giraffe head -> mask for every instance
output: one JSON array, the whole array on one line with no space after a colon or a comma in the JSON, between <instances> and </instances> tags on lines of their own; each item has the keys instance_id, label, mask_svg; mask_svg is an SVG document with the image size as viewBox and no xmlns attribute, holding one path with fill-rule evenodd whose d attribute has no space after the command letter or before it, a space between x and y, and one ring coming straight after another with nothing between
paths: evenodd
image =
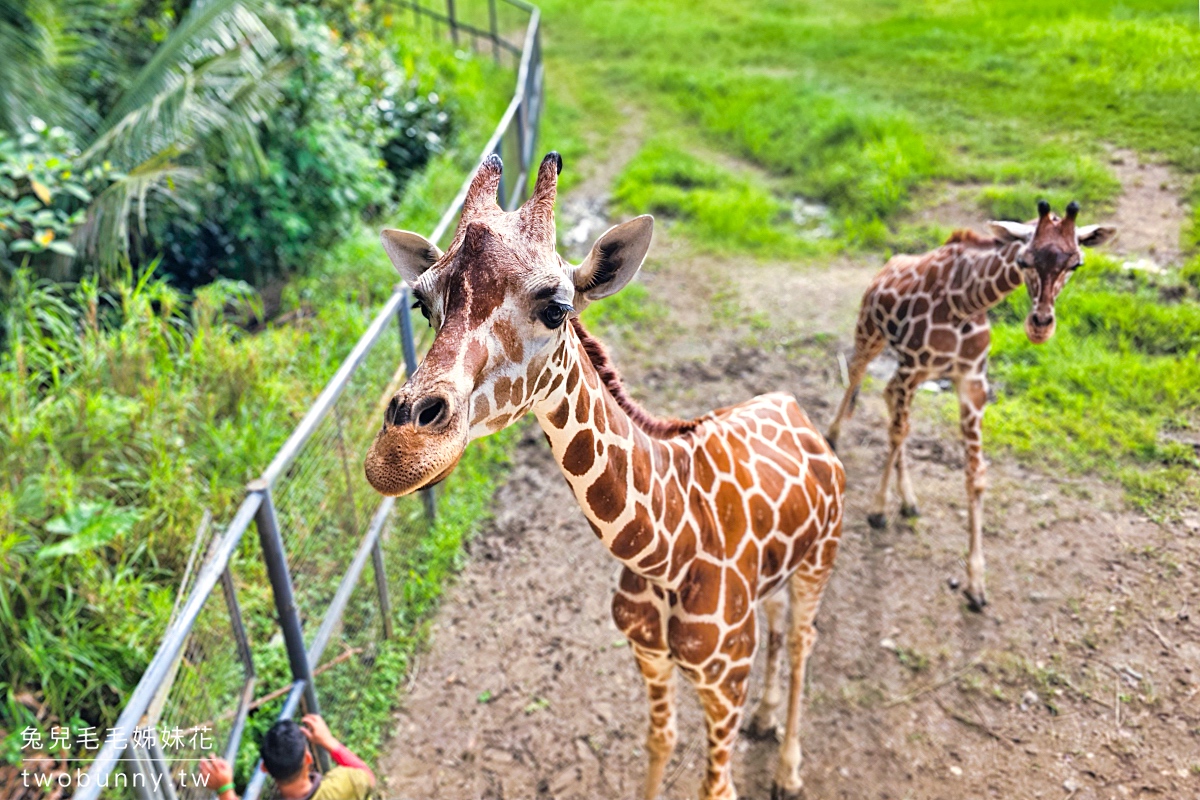
<instances>
[{"instance_id":1,"label":"giraffe head","mask_svg":"<svg viewBox=\"0 0 1200 800\"><path fill-rule=\"evenodd\" d=\"M637 274L650 244L653 222L650 216L638 217L602 233L581 265L571 265L557 253L553 210L562 158L552 151L541 163L531 198L515 212L504 212L496 201L503 165L495 154L483 162L468 188L458 229L445 253L418 233L384 230L382 244L398 272L410 286L417 305L437 333L421 365L391 399L379 431L365 458L366 478L376 490L387 495L403 495L440 481L454 469L469 441L509 425L558 388L562 376L555 376L551 357L571 326L566 323L589 303L617 292Z\"/></svg>"},{"instance_id":2,"label":"giraffe head","mask_svg":"<svg viewBox=\"0 0 1200 800\"><path fill-rule=\"evenodd\" d=\"M1038 203L1038 218L1027 223L993 221L988 224L1001 243L1022 242L1022 247L1017 251L1016 259L1032 302L1031 309L1025 321L1025 331L1030 341L1037 345L1048 341L1055 332L1055 300L1073 271L1083 264L1084 257L1080 246L1096 247L1111 239L1117 230L1110 226L1092 225L1076 228L1079 204L1073 200L1066 208L1066 216L1061 218L1052 213L1048 202L1041 199Z\"/></svg>"}]
</instances>

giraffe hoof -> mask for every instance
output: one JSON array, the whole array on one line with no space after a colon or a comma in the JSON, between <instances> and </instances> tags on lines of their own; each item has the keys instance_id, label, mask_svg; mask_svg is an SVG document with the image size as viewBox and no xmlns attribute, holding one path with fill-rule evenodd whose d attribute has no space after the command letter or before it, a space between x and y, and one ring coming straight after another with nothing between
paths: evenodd
<instances>
[{"instance_id":1,"label":"giraffe hoof","mask_svg":"<svg viewBox=\"0 0 1200 800\"><path fill-rule=\"evenodd\" d=\"M884 529L887 525L887 518L885 514L879 513L873 513L868 516L868 522L871 527L875 529Z\"/></svg>"},{"instance_id":2,"label":"giraffe hoof","mask_svg":"<svg viewBox=\"0 0 1200 800\"><path fill-rule=\"evenodd\" d=\"M742 733L749 739L761 741L776 741L780 739L780 726L774 720L766 721L761 721L756 718L751 718L748 722L742 729Z\"/></svg>"},{"instance_id":3,"label":"giraffe hoof","mask_svg":"<svg viewBox=\"0 0 1200 800\"><path fill-rule=\"evenodd\" d=\"M771 800L803 800L803 794L802 787L799 786L791 790L786 789L777 783L773 783L771 791Z\"/></svg>"},{"instance_id":4,"label":"giraffe hoof","mask_svg":"<svg viewBox=\"0 0 1200 800\"><path fill-rule=\"evenodd\" d=\"M906 519L913 519L920 516L920 509L915 505L909 505L905 504L900 506L900 515Z\"/></svg>"},{"instance_id":5,"label":"giraffe hoof","mask_svg":"<svg viewBox=\"0 0 1200 800\"><path fill-rule=\"evenodd\" d=\"M968 608L972 611L977 613L982 612L987 603L986 598L982 592L977 594L969 589L965 589L964 594L968 602Z\"/></svg>"}]
</instances>

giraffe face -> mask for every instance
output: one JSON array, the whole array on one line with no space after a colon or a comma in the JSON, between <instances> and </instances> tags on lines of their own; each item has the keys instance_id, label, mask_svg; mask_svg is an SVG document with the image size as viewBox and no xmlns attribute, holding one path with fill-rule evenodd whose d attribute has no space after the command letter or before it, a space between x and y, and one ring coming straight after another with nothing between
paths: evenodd
<instances>
[{"instance_id":1,"label":"giraffe face","mask_svg":"<svg viewBox=\"0 0 1200 800\"><path fill-rule=\"evenodd\" d=\"M1016 262L1019 267L1031 301L1031 309L1025 320L1025 331L1032 344L1046 343L1053 335L1056 327L1055 304L1057 297L1075 270L1084 263L1084 255L1080 246L1096 247L1111 239L1117 230L1110 226L1093 225L1077 228L1074 222L1080 208L1076 202L1069 203L1063 219L1051 212L1049 204L1043 200L1038 203L1039 218L1028 223L992 222L991 228L1003 242L1020 241L1023 245L1016 254Z\"/></svg>"},{"instance_id":2,"label":"giraffe face","mask_svg":"<svg viewBox=\"0 0 1200 800\"><path fill-rule=\"evenodd\" d=\"M488 158L473 179L455 236L445 253L416 233L384 231L383 246L411 290L417 306L437 333L422 363L390 401L381 428L366 456L365 471L369 482L382 494L402 495L436 483L452 472L470 440L507 427L556 390L562 381L552 358L565 335L568 320L590 301L614 292L635 275L649 245L652 221L648 216L619 225L602 235L583 264L573 267L556 253L553 211L560 157L553 152L543 160L531 199L516 212L503 212L494 201L502 166L497 157Z\"/></svg>"}]
</instances>

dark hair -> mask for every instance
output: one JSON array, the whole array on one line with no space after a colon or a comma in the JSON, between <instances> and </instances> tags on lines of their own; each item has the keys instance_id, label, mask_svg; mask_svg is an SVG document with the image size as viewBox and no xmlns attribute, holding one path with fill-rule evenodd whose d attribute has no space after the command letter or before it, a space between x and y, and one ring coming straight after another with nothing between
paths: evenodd
<instances>
[{"instance_id":1,"label":"dark hair","mask_svg":"<svg viewBox=\"0 0 1200 800\"><path fill-rule=\"evenodd\" d=\"M263 739L260 751L263 762L269 774L278 782L294 778L304 768L304 756L308 746L307 740L298 724L291 720L280 720L268 730Z\"/></svg>"}]
</instances>

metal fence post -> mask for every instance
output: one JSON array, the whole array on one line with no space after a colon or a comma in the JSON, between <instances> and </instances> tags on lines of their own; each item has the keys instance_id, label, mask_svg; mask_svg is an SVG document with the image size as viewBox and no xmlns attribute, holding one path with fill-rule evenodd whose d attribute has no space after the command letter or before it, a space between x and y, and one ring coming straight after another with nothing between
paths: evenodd
<instances>
[{"instance_id":1,"label":"metal fence post","mask_svg":"<svg viewBox=\"0 0 1200 800\"><path fill-rule=\"evenodd\" d=\"M311 667L308 661L300 618L296 605L293 587L269 485L263 479L256 479L247 486L248 490L262 494L262 501L255 518L263 555L273 592L280 628L288 655L289 663L294 680L305 682L304 700L308 713L319 714L320 710L315 689ZM328 755L321 749L317 750L322 771L328 770Z\"/></svg>"},{"instance_id":2,"label":"metal fence post","mask_svg":"<svg viewBox=\"0 0 1200 800\"><path fill-rule=\"evenodd\" d=\"M382 533L372 547L372 554L373 568L382 622L382 632L384 640L393 638L393 624L388 585L388 580L381 543Z\"/></svg>"},{"instance_id":3,"label":"metal fence post","mask_svg":"<svg viewBox=\"0 0 1200 800\"><path fill-rule=\"evenodd\" d=\"M496 0L489 0L489 24L490 36L492 44L494 60L498 66L500 63L500 51L498 25L497 14Z\"/></svg>"},{"instance_id":4,"label":"metal fence post","mask_svg":"<svg viewBox=\"0 0 1200 800\"><path fill-rule=\"evenodd\" d=\"M160 795L167 800L179 800L170 766L156 736L148 736L145 759L154 766L161 778L161 790Z\"/></svg>"},{"instance_id":5,"label":"metal fence post","mask_svg":"<svg viewBox=\"0 0 1200 800\"><path fill-rule=\"evenodd\" d=\"M459 43L459 39L454 0L447 0L447 10L448 22L451 34L452 40L456 47Z\"/></svg>"},{"instance_id":6,"label":"metal fence post","mask_svg":"<svg viewBox=\"0 0 1200 800\"><path fill-rule=\"evenodd\" d=\"M137 800L156 800L149 790L151 780L142 757L138 754L137 749L132 747L127 747L124 756L131 766L129 777L129 787Z\"/></svg>"},{"instance_id":7,"label":"metal fence post","mask_svg":"<svg viewBox=\"0 0 1200 800\"><path fill-rule=\"evenodd\" d=\"M410 378L418 368L411 312L412 295L408 285L403 285L401 289L402 299L397 312L403 355L406 366L406 377ZM420 490L421 496L428 521L432 523L436 517L436 501L434 486Z\"/></svg>"}]
</instances>

